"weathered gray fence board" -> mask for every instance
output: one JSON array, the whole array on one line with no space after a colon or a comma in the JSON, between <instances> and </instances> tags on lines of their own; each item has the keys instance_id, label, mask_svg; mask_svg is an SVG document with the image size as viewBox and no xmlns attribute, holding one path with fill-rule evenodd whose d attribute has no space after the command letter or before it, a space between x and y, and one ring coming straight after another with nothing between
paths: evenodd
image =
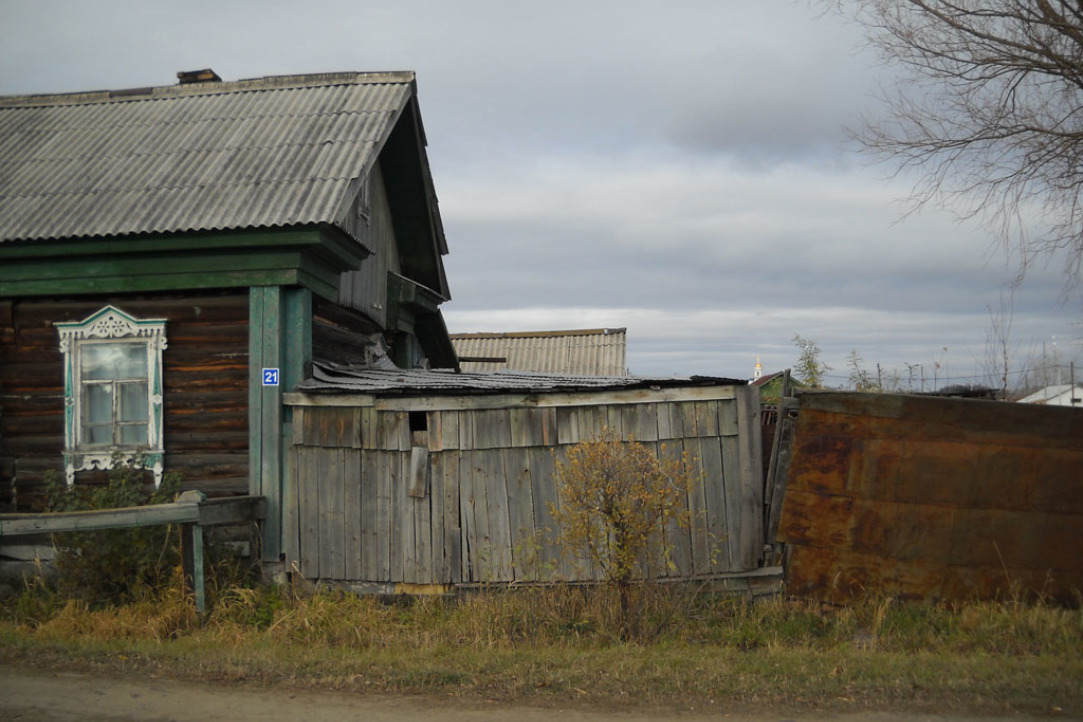
<instances>
[{"instance_id":1,"label":"weathered gray fence board","mask_svg":"<svg viewBox=\"0 0 1083 722\"><path fill-rule=\"evenodd\" d=\"M725 553L728 549L726 529L728 525L727 520L725 498L725 487L729 480L724 474L723 463L723 454L719 437L714 436L700 438L705 496L704 508L710 563L710 571L714 573L733 569L732 560L739 555L731 553Z\"/></svg>"},{"instance_id":2,"label":"weathered gray fence board","mask_svg":"<svg viewBox=\"0 0 1083 722\"><path fill-rule=\"evenodd\" d=\"M503 580L512 578L510 521L509 523L507 484L503 449L492 449L482 455L482 465L485 482L489 548L487 576L487 580Z\"/></svg>"},{"instance_id":3,"label":"weathered gray fence board","mask_svg":"<svg viewBox=\"0 0 1083 722\"><path fill-rule=\"evenodd\" d=\"M376 560L379 565L377 580L391 580L391 547L398 542L392 537L391 517L392 513L393 461L396 455L392 452L376 452L372 454L377 460L376 470L377 476L377 517L379 543Z\"/></svg>"},{"instance_id":4,"label":"weathered gray fence board","mask_svg":"<svg viewBox=\"0 0 1083 722\"><path fill-rule=\"evenodd\" d=\"M736 400L724 400L718 402L719 432L721 436L736 436L739 432L739 428L737 414L738 408Z\"/></svg>"},{"instance_id":5,"label":"weathered gray fence board","mask_svg":"<svg viewBox=\"0 0 1083 722\"><path fill-rule=\"evenodd\" d=\"M683 524L679 518L673 518L665 526L663 536L664 542L669 549L669 562L664 576L675 577L686 577L694 572L691 555L691 524L698 520L689 517ZM659 459L665 463L680 462L684 457L684 443L679 439L670 438L657 443ZM690 512L687 495L683 501L685 510ZM659 418L669 417L668 410L663 409L664 413L660 413Z\"/></svg>"},{"instance_id":6,"label":"weathered gray fence board","mask_svg":"<svg viewBox=\"0 0 1083 722\"><path fill-rule=\"evenodd\" d=\"M319 478L318 482L319 494L319 564L321 578L340 580L345 578L344 549L345 543L343 507L344 498L342 464L342 451L337 449L323 449L319 462Z\"/></svg>"},{"instance_id":7,"label":"weathered gray fence board","mask_svg":"<svg viewBox=\"0 0 1083 722\"><path fill-rule=\"evenodd\" d=\"M474 412L475 420L475 443L473 448L480 450L485 449L501 449L511 447L511 409L492 409L490 410L481 410Z\"/></svg>"},{"instance_id":8,"label":"weathered gray fence board","mask_svg":"<svg viewBox=\"0 0 1083 722\"><path fill-rule=\"evenodd\" d=\"M700 437L713 437L719 435L718 420L718 407L719 401L704 401L694 402L697 422L697 432Z\"/></svg>"},{"instance_id":9,"label":"weathered gray fence board","mask_svg":"<svg viewBox=\"0 0 1083 722\"><path fill-rule=\"evenodd\" d=\"M459 451L448 451L438 455L437 462L440 466L433 468L434 475L440 469L443 482L444 515L443 528L443 571L440 581L454 583L462 583L462 561L463 549L460 510Z\"/></svg>"},{"instance_id":10,"label":"weathered gray fence board","mask_svg":"<svg viewBox=\"0 0 1083 722\"><path fill-rule=\"evenodd\" d=\"M320 449L303 447L298 449L298 493L300 528L300 551L299 564L301 575L308 579L316 579L320 577L319 560L319 505L318 490L319 458L324 451Z\"/></svg>"},{"instance_id":11,"label":"weathered gray fence board","mask_svg":"<svg viewBox=\"0 0 1083 722\"><path fill-rule=\"evenodd\" d=\"M510 436L510 447L519 448L537 445L535 438L535 430L531 413L537 409L527 408L514 408L509 410Z\"/></svg>"},{"instance_id":12,"label":"weathered gray fence board","mask_svg":"<svg viewBox=\"0 0 1083 722\"><path fill-rule=\"evenodd\" d=\"M611 433L619 437L624 436L623 415L623 405L608 405L604 407L606 418L604 425Z\"/></svg>"},{"instance_id":13,"label":"weathered gray fence board","mask_svg":"<svg viewBox=\"0 0 1083 722\"><path fill-rule=\"evenodd\" d=\"M712 542L709 531L709 513L706 494L706 478L701 474L692 480L689 491L689 507L691 519L690 535L691 543L691 554L695 575L706 574L711 570L711 556ZM702 466L704 440L695 437L685 439L684 444L685 450L695 465Z\"/></svg>"},{"instance_id":14,"label":"weathered gray fence board","mask_svg":"<svg viewBox=\"0 0 1083 722\"><path fill-rule=\"evenodd\" d=\"M461 540L462 582L476 582L473 560L479 552L479 544L475 510L477 503L474 489L475 483L474 456L477 452L469 451L460 451L459 456L460 514L462 529ZM466 425L460 425L461 430Z\"/></svg>"},{"instance_id":15,"label":"weathered gray fence board","mask_svg":"<svg viewBox=\"0 0 1083 722\"><path fill-rule=\"evenodd\" d=\"M722 541L730 568L738 568L733 565L745 555L740 527L744 510L744 502L741 493L740 443L737 436L727 436L720 439L722 451L723 471L726 482L724 489L724 501L725 537Z\"/></svg>"},{"instance_id":16,"label":"weathered gray fence board","mask_svg":"<svg viewBox=\"0 0 1083 722\"><path fill-rule=\"evenodd\" d=\"M344 491L343 512L345 519L345 549L344 554L345 570L345 578L349 580L362 579L361 565L362 543L362 515L366 502L362 494L361 472L362 454L357 448L343 451L343 477Z\"/></svg>"},{"instance_id":17,"label":"weathered gray fence board","mask_svg":"<svg viewBox=\"0 0 1083 722\"><path fill-rule=\"evenodd\" d=\"M554 456L547 448L534 448L527 451L527 458L532 504L532 524L536 535L538 571L540 578L544 579L560 573L560 567L562 556L556 542L556 525L551 511L557 504L556 487L554 481Z\"/></svg>"},{"instance_id":18,"label":"weathered gray fence board","mask_svg":"<svg viewBox=\"0 0 1083 722\"><path fill-rule=\"evenodd\" d=\"M458 415L458 434L459 440L456 448L464 451L475 449L475 424L476 416L471 413L462 413Z\"/></svg>"},{"instance_id":19,"label":"weathered gray fence board","mask_svg":"<svg viewBox=\"0 0 1083 722\"><path fill-rule=\"evenodd\" d=\"M675 405L679 408L683 438L695 438L699 436L695 406L695 402L681 402Z\"/></svg>"},{"instance_id":20,"label":"weathered gray fence board","mask_svg":"<svg viewBox=\"0 0 1083 722\"><path fill-rule=\"evenodd\" d=\"M419 505L421 501L407 495L401 496L402 508L397 511L396 516L401 519L402 527L402 539L401 543L403 554L403 572L401 580L408 583L415 584L420 581L419 575L422 561L419 557L419 551L422 543L419 537L420 515Z\"/></svg>"},{"instance_id":21,"label":"weathered gray fence board","mask_svg":"<svg viewBox=\"0 0 1083 722\"><path fill-rule=\"evenodd\" d=\"M378 514L379 496L378 476L379 470L379 460L378 455L365 450L360 467L360 492L362 499L360 510L361 541L360 546L360 574L356 579L380 579L376 575L382 566L378 561L380 544L379 532L381 527Z\"/></svg>"},{"instance_id":22,"label":"weathered gray fence board","mask_svg":"<svg viewBox=\"0 0 1083 722\"><path fill-rule=\"evenodd\" d=\"M390 582L404 582L405 559L407 552L407 530L409 530L409 549L411 557L413 552L412 546L413 526L412 519L407 519L407 491L404 475L404 455L396 452L387 452L390 484L390 537L392 541L390 552Z\"/></svg>"},{"instance_id":23,"label":"weathered gray fence board","mask_svg":"<svg viewBox=\"0 0 1083 722\"><path fill-rule=\"evenodd\" d=\"M738 413L740 437L745 442L739 446L740 470L740 495L742 512L733 531L741 536L741 546L745 553L734 568L752 568L758 565L762 555L764 541L762 516L763 512L763 492L762 447L760 433L761 423L758 391L754 387L746 386L737 388Z\"/></svg>"},{"instance_id":24,"label":"weathered gray fence board","mask_svg":"<svg viewBox=\"0 0 1083 722\"><path fill-rule=\"evenodd\" d=\"M371 407L364 407L360 409L361 416L360 420L361 430L361 447L365 450L371 450L379 448L377 444L379 435L377 432L377 420L379 415L375 408Z\"/></svg>"},{"instance_id":25,"label":"weathered gray fence board","mask_svg":"<svg viewBox=\"0 0 1083 722\"><path fill-rule=\"evenodd\" d=\"M536 545L536 536L534 522L534 505L529 458L529 450L525 448L516 448L506 451L505 464L509 510L510 536L514 579L518 581L538 581Z\"/></svg>"},{"instance_id":26,"label":"weathered gray fence board","mask_svg":"<svg viewBox=\"0 0 1083 722\"><path fill-rule=\"evenodd\" d=\"M573 407L561 407L555 409L556 416L557 436L557 444L572 444L576 443L580 437L579 424L579 413L577 408Z\"/></svg>"}]
</instances>

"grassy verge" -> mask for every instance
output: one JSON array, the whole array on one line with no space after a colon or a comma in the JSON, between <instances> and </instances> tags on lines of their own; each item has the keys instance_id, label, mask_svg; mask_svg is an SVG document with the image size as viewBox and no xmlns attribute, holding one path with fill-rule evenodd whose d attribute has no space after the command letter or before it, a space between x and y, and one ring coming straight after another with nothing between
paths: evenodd
<instances>
[{"instance_id":1,"label":"grassy verge","mask_svg":"<svg viewBox=\"0 0 1083 722\"><path fill-rule=\"evenodd\" d=\"M0 622L0 662L108 673L151 673L185 679L234 681L337 690L456 696L543 705L577 700L586 706L693 709L810 707L834 711L878 709L976 713L1083 714L1083 611L1020 603L979 603L955 608L906 606L875 598L840 610L781 598L749 603L674 589L652 591L644 599L634 641L621 641L612 597L604 590L558 588L484 592L461 600L429 599L392 603L340 594L295 595L271 589L231 589L220 596L208 617L200 621L183 595L172 591L155 600L99 610L57 598L44 589L31 590L7 604Z\"/></svg>"}]
</instances>

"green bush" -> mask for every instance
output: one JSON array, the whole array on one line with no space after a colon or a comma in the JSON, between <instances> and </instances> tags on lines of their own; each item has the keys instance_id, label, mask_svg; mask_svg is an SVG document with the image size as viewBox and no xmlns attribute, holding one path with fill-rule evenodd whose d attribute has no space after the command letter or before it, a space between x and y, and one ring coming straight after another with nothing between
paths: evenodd
<instances>
[{"instance_id":1,"label":"green bush","mask_svg":"<svg viewBox=\"0 0 1083 722\"><path fill-rule=\"evenodd\" d=\"M159 595L166 587L180 563L180 530L174 526L157 525L137 528L54 534L59 591L62 595L82 600L92 605L122 604L141 597ZM48 510L56 512L110 509L172 502L179 489L182 477L175 473L165 474L159 487L155 489L144 481L145 472L131 463L114 463L107 485L93 489L77 485L68 486L60 474L52 473L46 477Z\"/></svg>"}]
</instances>

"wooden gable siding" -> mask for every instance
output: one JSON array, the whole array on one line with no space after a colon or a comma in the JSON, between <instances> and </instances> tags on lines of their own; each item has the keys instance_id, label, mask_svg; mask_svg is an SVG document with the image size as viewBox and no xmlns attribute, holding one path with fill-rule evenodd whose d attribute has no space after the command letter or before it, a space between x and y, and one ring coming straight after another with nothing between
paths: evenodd
<instances>
[{"instance_id":1,"label":"wooden gable siding","mask_svg":"<svg viewBox=\"0 0 1083 722\"><path fill-rule=\"evenodd\" d=\"M685 530L674 525L664 532L674 551L672 568L658 560L653 571L663 577L690 578L758 568L762 551L762 475L759 458L758 417L753 390L741 387L727 398L689 401L414 411L376 406L295 406L289 480L297 504L285 510L286 558L309 580L339 581L383 588L400 584L443 585L598 579L595 569L563 560L554 542L550 505L558 502L553 474L570 446L610 428L664 455L687 453L703 474L686 501L695 524Z\"/></svg>"},{"instance_id":2,"label":"wooden gable siding","mask_svg":"<svg viewBox=\"0 0 1083 722\"><path fill-rule=\"evenodd\" d=\"M248 459L248 293L181 294L158 297L115 296L71 299L0 300L0 508L4 511L37 511L44 502L42 480L47 469L63 469L64 423L63 359L55 322L80 321L109 303L136 317L166 318L167 347L163 354L165 469L183 474L186 485L212 494L247 493ZM98 472L78 472L75 483L97 483L105 477Z\"/></svg>"},{"instance_id":3,"label":"wooden gable siding","mask_svg":"<svg viewBox=\"0 0 1083 722\"><path fill-rule=\"evenodd\" d=\"M401 273L401 267L387 195L380 166L378 162L371 172L368 180L370 209L367 220L358 218L355 233L373 253L360 264L359 270L343 272L340 283L338 301L341 306L362 312L381 326L386 326L388 297L388 272Z\"/></svg>"}]
</instances>

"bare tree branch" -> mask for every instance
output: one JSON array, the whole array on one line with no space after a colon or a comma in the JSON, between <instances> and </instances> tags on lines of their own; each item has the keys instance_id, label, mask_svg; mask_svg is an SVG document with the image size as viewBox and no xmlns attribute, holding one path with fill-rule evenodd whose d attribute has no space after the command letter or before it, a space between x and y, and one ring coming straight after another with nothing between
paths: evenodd
<instances>
[{"instance_id":1,"label":"bare tree branch","mask_svg":"<svg viewBox=\"0 0 1083 722\"><path fill-rule=\"evenodd\" d=\"M917 209L931 202L952 209L964 218L978 218L1017 254L1021 277L1036 257L1065 257L1065 292L1078 290L1083 268L1083 4L1080 0L837 0L835 5L849 12L866 29L868 39L886 64L903 70L900 85L881 94L890 112L885 119L867 119L856 136L870 152L904 170L916 170L920 174L911 198Z\"/></svg>"}]
</instances>

